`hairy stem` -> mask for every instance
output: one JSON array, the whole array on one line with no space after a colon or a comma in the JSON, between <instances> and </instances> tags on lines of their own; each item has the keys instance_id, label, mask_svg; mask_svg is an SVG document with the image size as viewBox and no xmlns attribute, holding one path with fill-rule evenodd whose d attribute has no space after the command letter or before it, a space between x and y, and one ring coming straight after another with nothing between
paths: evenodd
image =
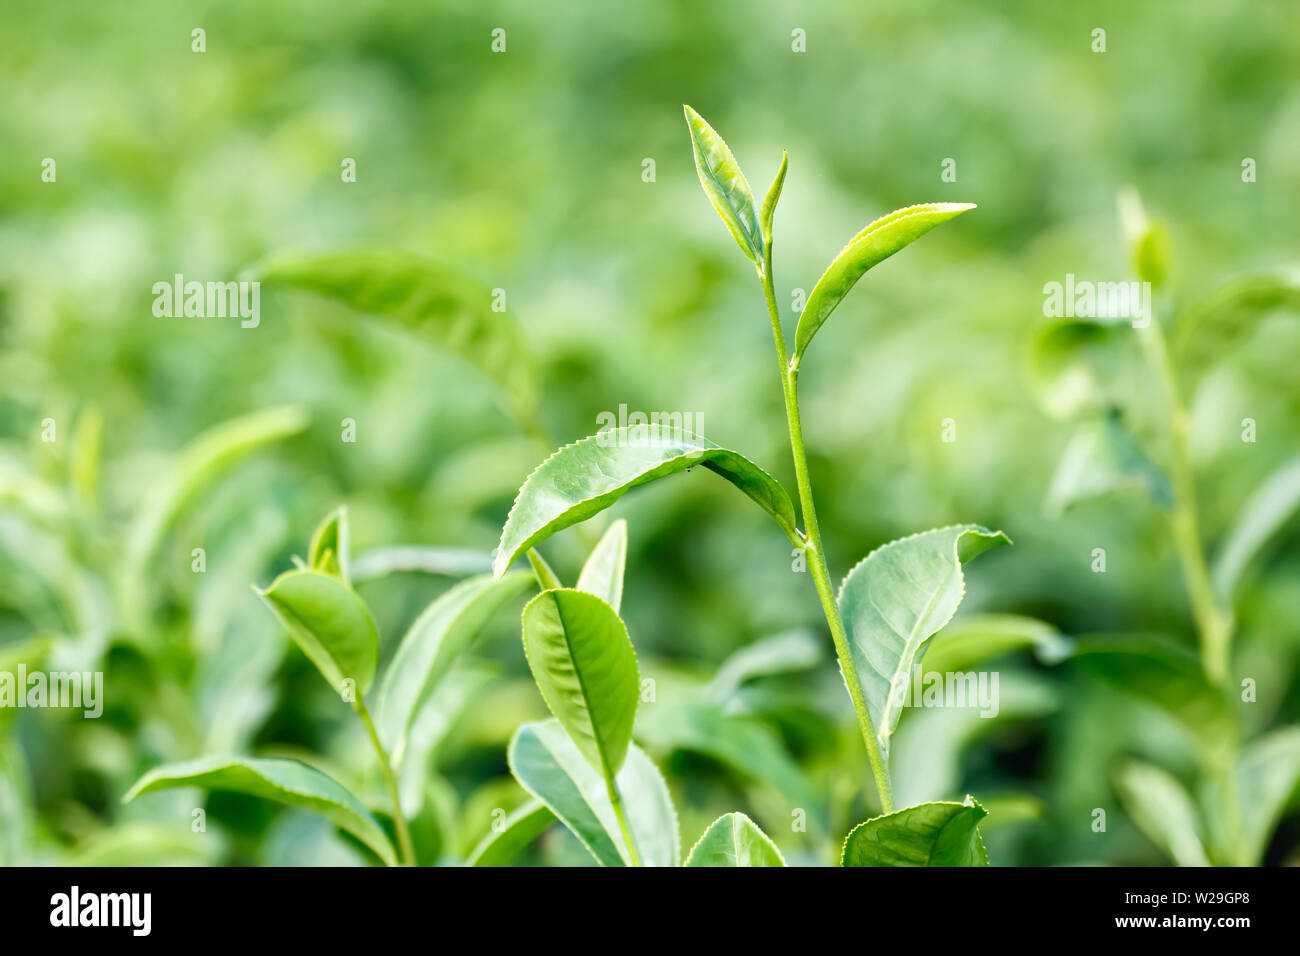
<instances>
[{"instance_id":1,"label":"hairy stem","mask_svg":"<svg viewBox=\"0 0 1300 956\"><path fill-rule=\"evenodd\" d=\"M629 857L632 866L641 867L641 863L631 831L627 822L620 794L614 779L606 777L607 791L612 804Z\"/></svg>"},{"instance_id":2,"label":"hairy stem","mask_svg":"<svg viewBox=\"0 0 1300 956\"><path fill-rule=\"evenodd\" d=\"M1222 682L1227 674L1232 631L1232 617L1220 607L1215 598L1199 532L1194 478L1188 447L1188 414L1179 394L1164 335L1156 317L1152 315L1148 325L1139 330L1146 357L1158 380L1170 430L1170 475L1174 493L1174 503L1170 515L1171 532L1198 632L1203 667L1208 677L1216 683Z\"/></svg>"},{"instance_id":3,"label":"hairy stem","mask_svg":"<svg viewBox=\"0 0 1300 956\"><path fill-rule=\"evenodd\" d=\"M798 366L789 360L771 276L771 240L766 245L764 262L758 271L771 321L781 377L788 428L802 515L805 527L803 548L832 637L843 676L857 716L883 813L893 813L892 783L887 760L880 750L853 659L847 633L840 616L824 554L809 475L798 401L797 382Z\"/></svg>"},{"instance_id":4,"label":"hairy stem","mask_svg":"<svg viewBox=\"0 0 1300 956\"><path fill-rule=\"evenodd\" d=\"M397 781L388 756L382 744L362 696L358 693L354 707L366 730L377 756L381 771L385 781L392 807L394 824L398 839L402 864L406 866L414 866L416 861L414 849L406 819L402 809Z\"/></svg>"}]
</instances>

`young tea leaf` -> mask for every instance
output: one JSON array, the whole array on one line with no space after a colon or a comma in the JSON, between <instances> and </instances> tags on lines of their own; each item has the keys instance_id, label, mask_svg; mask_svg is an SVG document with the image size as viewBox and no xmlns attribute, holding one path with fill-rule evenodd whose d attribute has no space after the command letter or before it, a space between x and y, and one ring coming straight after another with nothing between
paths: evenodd
<instances>
[{"instance_id":1,"label":"young tea leaf","mask_svg":"<svg viewBox=\"0 0 1300 956\"><path fill-rule=\"evenodd\" d=\"M353 794L332 778L310 766L293 760L227 756L209 756L193 760L160 766L145 774L122 799L127 802L144 793L178 787L198 787L206 789L236 791L315 811L355 837L372 850L388 865L396 865L396 855L390 842L376 821Z\"/></svg>"},{"instance_id":2,"label":"young tea leaf","mask_svg":"<svg viewBox=\"0 0 1300 956\"><path fill-rule=\"evenodd\" d=\"M620 610L627 551L627 521L619 519L612 524L593 549L580 573L577 588L602 598L616 613Z\"/></svg>"},{"instance_id":3,"label":"young tea leaf","mask_svg":"<svg viewBox=\"0 0 1300 956\"><path fill-rule=\"evenodd\" d=\"M851 640L853 661L882 752L886 754L909 689L912 673L929 639L951 620L964 594L963 563L994 546L1010 543L1005 534L973 525L960 525L924 532L886 544L870 554L849 572L840 588L838 603Z\"/></svg>"},{"instance_id":4,"label":"young tea leaf","mask_svg":"<svg viewBox=\"0 0 1300 956\"><path fill-rule=\"evenodd\" d=\"M935 802L916 805L866 821L853 829L845 840L840 865L847 867L885 866L940 867L988 867L987 855L977 827L987 811L968 796L966 803Z\"/></svg>"},{"instance_id":5,"label":"young tea leaf","mask_svg":"<svg viewBox=\"0 0 1300 956\"><path fill-rule=\"evenodd\" d=\"M378 634L369 610L356 592L337 578L321 572L308 569L282 573L266 590L257 592L285 627L299 647L336 691L342 693L346 679L354 680L357 693L363 694L369 690L375 674L378 654Z\"/></svg>"},{"instance_id":6,"label":"young tea leaf","mask_svg":"<svg viewBox=\"0 0 1300 956\"><path fill-rule=\"evenodd\" d=\"M756 214L750 187L733 154L723 139L695 110L686 104L684 110L691 138L696 168L704 192L744 253L756 264L763 260L763 240Z\"/></svg>"},{"instance_id":7,"label":"young tea leaf","mask_svg":"<svg viewBox=\"0 0 1300 956\"><path fill-rule=\"evenodd\" d=\"M492 560L490 554L459 548L396 546L369 550L360 555L352 563L351 572L354 582L363 583L401 572L416 572L433 575L460 576L491 572Z\"/></svg>"},{"instance_id":8,"label":"young tea leaf","mask_svg":"<svg viewBox=\"0 0 1300 956\"><path fill-rule=\"evenodd\" d=\"M865 272L911 243L931 229L976 206L968 203L932 203L911 206L896 210L872 222L853 238L836 257L818 281L809 295L796 329L793 358L797 362L806 350L816 333Z\"/></svg>"},{"instance_id":9,"label":"young tea leaf","mask_svg":"<svg viewBox=\"0 0 1300 956\"><path fill-rule=\"evenodd\" d=\"M733 812L724 815L711 824L692 849L684 865L688 867L785 867L785 860L774 842L744 813Z\"/></svg>"},{"instance_id":10,"label":"young tea leaf","mask_svg":"<svg viewBox=\"0 0 1300 956\"><path fill-rule=\"evenodd\" d=\"M499 577L525 551L559 531L576 524L609 507L632 488L699 465L722 476L746 494L772 516L791 539L798 543L793 506L786 492L777 481L745 457L677 428L654 424L613 429L560 448L538 467L522 485L506 522L494 561L494 571Z\"/></svg>"},{"instance_id":11,"label":"young tea leaf","mask_svg":"<svg viewBox=\"0 0 1300 956\"><path fill-rule=\"evenodd\" d=\"M509 766L517 782L543 803L582 843L602 866L627 866L629 862L615 812L599 772L595 770L556 720L521 725L512 739L508 751ZM647 866L676 867L680 856L677 816L663 777L642 750L633 743L616 781L642 865Z\"/></svg>"},{"instance_id":12,"label":"young tea leaf","mask_svg":"<svg viewBox=\"0 0 1300 956\"><path fill-rule=\"evenodd\" d=\"M532 361L513 320L504 312L493 311L493 292L458 272L415 255L395 250L364 250L275 255L250 270L250 275L270 288L281 286L316 293L363 313L394 321L398 326L473 364L501 389L512 412L524 423L532 422L536 410L538 387Z\"/></svg>"},{"instance_id":13,"label":"young tea leaf","mask_svg":"<svg viewBox=\"0 0 1300 956\"><path fill-rule=\"evenodd\" d=\"M1197 810L1189 794L1178 780L1159 768L1146 763L1132 762L1125 765L1116 773L1115 784L1125 808L1141 830L1180 867L1210 866L1200 835Z\"/></svg>"},{"instance_id":14,"label":"young tea leaf","mask_svg":"<svg viewBox=\"0 0 1300 956\"><path fill-rule=\"evenodd\" d=\"M592 766L606 779L613 780L622 765L630 742L640 689L636 658L626 627L609 605L595 595L572 589L547 590L530 601L523 612L523 643L528 663L546 704Z\"/></svg>"},{"instance_id":15,"label":"young tea leaf","mask_svg":"<svg viewBox=\"0 0 1300 956\"><path fill-rule=\"evenodd\" d=\"M470 867L494 867L509 866L518 855L556 820L555 814L539 800L534 797L505 817L499 830L494 828L473 849L466 862Z\"/></svg>"},{"instance_id":16,"label":"young tea leaf","mask_svg":"<svg viewBox=\"0 0 1300 956\"><path fill-rule=\"evenodd\" d=\"M346 584L350 584L349 561L349 538L346 508L340 507L325 518L314 532L309 547L307 565L311 568L336 577Z\"/></svg>"},{"instance_id":17,"label":"young tea leaf","mask_svg":"<svg viewBox=\"0 0 1300 956\"><path fill-rule=\"evenodd\" d=\"M760 211L760 224L765 250L770 250L772 245L773 229L772 229L775 210L780 198L788 167L788 154L783 150L782 160L777 173L763 201Z\"/></svg>"},{"instance_id":18,"label":"young tea leaf","mask_svg":"<svg viewBox=\"0 0 1300 956\"><path fill-rule=\"evenodd\" d=\"M496 579L489 574L479 575L460 582L435 599L409 627L385 673L381 688L377 713L377 725L382 739L390 751L394 764L400 764L404 758L408 733L417 714L457 659L467 648L498 608L530 587L532 583L531 575L520 572Z\"/></svg>"},{"instance_id":19,"label":"young tea leaf","mask_svg":"<svg viewBox=\"0 0 1300 956\"><path fill-rule=\"evenodd\" d=\"M563 584L557 575L539 552L531 548L527 552L527 556L535 577L541 590L562 589Z\"/></svg>"}]
</instances>

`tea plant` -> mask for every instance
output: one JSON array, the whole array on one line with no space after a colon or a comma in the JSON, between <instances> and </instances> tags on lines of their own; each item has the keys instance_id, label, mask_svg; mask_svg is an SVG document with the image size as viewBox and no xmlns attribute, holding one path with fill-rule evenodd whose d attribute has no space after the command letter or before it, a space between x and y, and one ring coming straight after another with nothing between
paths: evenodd
<instances>
[{"instance_id":1,"label":"tea plant","mask_svg":"<svg viewBox=\"0 0 1300 956\"><path fill-rule=\"evenodd\" d=\"M977 826L985 811L974 802L925 804L899 809L894 806L888 763L890 743L911 676L930 639L952 619L964 591L962 565L986 549L1008 541L1005 535L972 524L937 529L892 542L870 553L847 575L836 597L825 559L804 448L797 387L800 362L817 332L864 273L931 229L973 207L968 204L939 203L902 208L868 225L839 253L811 292L796 328L793 353L788 353L772 280L773 217L788 167L785 156L762 205L756 207L747 181L725 142L693 109L685 108L698 173L703 189L743 253L753 262L771 320L804 529L799 529L792 500L776 480L744 456L681 429L654 424L616 428L565 446L543 462L522 486L502 532L493 571L501 576L519 556L559 531L591 518L637 486L701 465L734 485L764 510L806 558L855 710L883 812L855 829L847 838L841 860L844 865L987 865ZM524 614L524 638L534 675L558 723L546 732L554 748L577 748L587 759L581 763L555 750L542 759L535 729L525 728L512 747L516 777L525 778L517 752L537 753L557 788L591 794L567 770L602 775L608 800L605 834L617 823L629 862L638 863L636 827L629 827L619 804L631 798L663 805L657 781L637 773L625 781L617 777L635 711L635 661L625 632L607 605L575 596L543 579L543 591ZM672 841L657 831L646 835L667 848ZM591 831L557 812L576 833ZM587 740L614 742L609 753ZM760 858L737 851L730 860Z\"/></svg>"},{"instance_id":2,"label":"tea plant","mask_svg":"<svg viewBox=\"0 0 1300 956\"><path fill-rule=\"evenodd\" d=\"M1285 272L1233 281L1175 316L1168 285L1170 254L1166 227L1148 219L1135 193L1121 196L1121 213L1134 273L1155 291L1156 313L1132 324L1120 317L1063 319L1046 324L1034 338L1034 374L1048 412L1075 423L1076 432L1066 449L1047 497L1051 510L1061 511L1091 497L1127 489L1142 490L1164 511L1199 643L1199 658L1164 640L1143 635L1081 639L1071 660L1122 692L1155 706L1187 731L1196 744L1197 777L1190 791L1176 775L1141 760L1129 759L1115 773L1115 788L1136 823L1176 864L1257 865L1300 777L1300 729L1285 726L1246 742L1246 709L1234 705L1234 684L1254 685L1248 674L1234 668L1235 600L1241 592L1245 574L1272 537L1300 507L1300 459L1287 460L1259 486L1218 548L1215 562L1208 561L1198 511L1187 402L1214 362L1273 310L1300 304L1300 280ZM1158 413L1145 441L1130 426L1154 391ZM1136 359L1142 363L1138 376L1124 374Z\"/></svg>"}]
</instances>

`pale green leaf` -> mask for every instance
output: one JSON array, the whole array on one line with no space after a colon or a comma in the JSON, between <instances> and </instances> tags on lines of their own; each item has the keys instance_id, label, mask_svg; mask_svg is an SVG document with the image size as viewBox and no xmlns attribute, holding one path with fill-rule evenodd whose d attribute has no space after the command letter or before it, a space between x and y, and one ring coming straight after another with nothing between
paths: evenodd
<instances>
[{"instance_id":1,"label":"pale green leaf","mask_svg":"<svg viewBox=\"0 0 1300 956\"><path fill-rule=\"evenodd\" d=\"M744 813L733 812L724 815L711 824L692 849L684 865L688 867L785 867L785 860L774 842Z\"/></svg>"},{"instance_id":2,"label":"pale green leaf","mask_svg":"<svg viewBox=\"0 0 1300 956\"><path fill-rule=\"evenodd\" d=\"M1262 863L1275 829L1300 786L1300 728L1291 726L1278 729L1255 740L1243 748L1234 765L1231 777L1233 792L1227 792L1227 782L1223 777L1211 778L1204 789L1207 824L1221 865L1258 866Z\"/></svg>"},{"instance_id":3,"label":"pale green leaf","mask_svg":"<svg viewBox=\"0 0 1300 956\"><path fill-rule=\"evenodd\" d=\"M733 154L723 139L697 112L687 105L684 110L691 138L696 168L705 193L744 253L756 264L763 260L763 240L755 210L750 187Z\"/></svg>"},{"instance_id":4,"label":"pale green leaf","mask_svg":"<svg viewBox=\"0 0 1300 956\"><path fill-rule=\"evenodd\" d=\"M493 311L493 291L454 270L409 253L393 250L361 250L278 254L250 270L250 275L269 288L280 286L313 292L365 313L394 321L399 327L473 364L501 389L512 411L524 422L531 423L535 414L538 389L534 367L514 321L506 312Z\"/></svg>"},{"instance_id":5,"label":"pale green leaf","mask_svg":"<svg viewBox=\"0 0 1300 956\"><path fill-rule=\"evenodd\" d=\"M1173 334L1172 350L1180 375L1180 385L1189 395L1194 394L1202 378L1209 369L1246 341L1264 318L1276 312L1300 313L1300 270L1243 278L1224 285L1190 307L1179 318Z\"/></svg>"},{"instance_id":6,"label":"pale green leaf","mask_svg":"<svg viewBox=\"0 0 1300 956\"><path fill-rule=\"evenodd\" d=\"M1115 785L1126 810L1141 830L1179 866L1194 867L1210 865L1200 835L1197 811L1190 795L1178 780L1160 768L1145 763L1129 762L1116 771Z\"/></svg>"},{"instance_id":7,"label":"pale green leaf","mask_svg":"<svg viewBox=\"0 0 1300 956\"><path fill-rule=\"evenodd\" d=\"M636 657L625 626L609 605L594 595L570 588L545 591L529 602L523 612L523 642L528 664L548 707L595 770L612 780L622 765L630 743L639 695L639 679Z\"/></svg>"},{"instance_id":8,"label":"pale green leaf","mask_svg":"<svg viewBox=\"0 0 1300 956\"><path fill-rule=\"evenodd\" d=\"M1230 604L1244 571L1272 537L1300 508L1300 458L1293 458L1270 474L1242 507L1215 559L1212 574L1216 594L1225 605Z\"/></svg>"},{"instance_id":9,"label":"pale green leaf","mask_svg":"<svg viewBox=\"0 0 1300 956\"><path fill-rule=\"evenodd\" d=\"M1116 376L1118 361L1117 347L1123 341L1121 330L1114 324L1098 320L1060 319L1043 326L1036 334L1029 352L1029 372L1039 398L1046 411L1055 418L1067 420L1102 414L1114 406L1116 400L1111 382Z\"/></svg>"},{"instance_id":10,"label":"pale green leaf","mask_svg":"<svg viewBox=\"0 0 1300 956\"><path fill-rule=\"evenodd\" d=\"M987 811L968 796L966 803L936 802L920 804L866 821L852 830L845 841L841 859L841 866L980 867L988 865L987 855L977 827Z\"/></svg>"},{"instance_id":11,"label":"pale green leaf","mask_svg":"<svg viewBox=\"0 0 1300 956\"><path fill-rule=\"evenodd\" d=\"M964 594L962 564L991 547L1010 542L1002 532L992 532L975 525L959 525L924 532L886 544L867 556L849 572L840 588L838 603L851 640L853 661L882 752L886 754L911 682L911 675L931 637L951 620Z\"/></svg>"},{"instance_id":12,"label":"pale green leaf","mask_svg":"<svg viewBox=\"0 0 1300 956\"><path fill-rule=\"evenodd\" d=\"M342 694L345 680L353 680L358 694L367 693L373 681L378 658L378 634L369 610L357 594L339 579L318 571L308 569L290 571L280 575L266 590L257 592L279 619L299 647L336 691Z\"/></svg>"},{"instance_id":13,"label":"pale green leaf","mask_svg":"<svg viewBox=\"0 0 1300 956\"><path fill-rule=\"evenodd\" d=\"M773 181L763 201L760 211L760 225L766 251L771 249L773 234L773 221L775 210L781 195L788 168L788 154L783 151L781 164Z\"/></svg>"},{"instance_id":14,"label":"pale green leaf","mask_svg":"<svg viewBox=\"0 0 1300 956\"><path fill-rule=\"evenodd\" d=\"M527 552L527 556L540 590L562 589L563 585L557 574L545 560L543 556L535 549L530 548Z\"/></svg>"},{"instance_id":15,"label":"pale green leaf","mask_svg":"<svg viewBox=\"0 0 1300 956\"><path fill-rule=\"evenodd\" d=\"M627 520L619 519L612 524L593 549L580 573L577 588L602 598L617 613L620 609L627 553Z\"/></svg>"},{"instance_id":16,"label":"pale green leaf","mask_svg":"<svg viewBox=\"0 0 1300 956\"><path fill-rule=\"evenodd\" d=\"M235 791L318 812L369 847L387 864L396 865L396 858L392 845L376 821L351 792L327 775L305 764L293 760L227 756L209 756L194 760L164 765L148 771L123 798L125 803L144 793L178 787L197 787L205 789Z\"/></svg>"},{"instance_id":17,"label":"pale green leaf","mask_svg":"<svg viewBox=\"0 0 1300 956\"><path fill-rule=\"evenodd\" d=\"M498 608L530 587L532 583L531 575L519 572L497 579L486 573L457 583L429 604L410 626L386 670L381 687L376 719L381 738L389 749L394 763L400 764L405 756L408 733L417 714L456 660L468 647Z\"/></svg>"},{"instance_id":18,"label":"pale green leaf","mask_svg":"<svg viewBox=\"0 0 1300 956\"><path fill-rule=\"evenodd\" d=\"M517 781L551 810L603 866L628 866L628 857L604 779L588 762L556 720L521 725L512 739L508 753L510 768ZM676 867L679 861L680 847L676 814L663 777L640 748L633 744L616 780L640 860L644 866Z\"/></svg>"},{"instance_id":19,"label":"pale green leaf","mask_svg":"<svg viewBox=\"0 0 1300 956\"><path fill-rule=\"evenodd\" d=\"M467 859L467 865L475 867L494 867L509 866L518 855L556 820L555 814L540 800L533 798L506 816L502 821L499 829L494 827L474 848Z\"/></svg>"},{"instance_id":20,"label":"pale green leaf","mask_svg":"<svg viewBox=\"0 0 1300 956\"><path fill-rule=\"evenodd\" d=\"M922 671L943 673L968 671L978 664L1019 650L1030 649L1045 663L1054 663L1069 655L1073 646L1051 624L1035 618L1009 614L973 614L957 618L932 640L922 660Z\"/></svg>"},{"instance_id":21,"label":"pale green leaf","mask_svg":"<svg viewBox=\"0 0 1300 956\"><path fill-rule=\"evenodd\" d=\"M797 362L821 327L865 272L911 243L932 229L975 206L968 203L930 203L901 208L872 222L854 237L835 258L810 292L797 326L793 358Z\"/></svg>"},{"instance_id":22,"label":"pale green leaf","mask_svg":"<svg viewBox=\"0 0 1300 956\"><path fill-rule=\"evenodd\" d=\"M521 487L506 522L494 561L494 574L501 575L524 551L559 531L576 524L609 507L632 488L699 465L722 476L745 493L773 517L791 539L796 540L794 508L787 494L777 481L743 456L676 428L653 424L608 430L563 447L538 466Z\"/></svg>"},{"instance_id":23,"label":"pale green leaf","mask_svg":"<svg viewBox=\"0 0 1300 956\"><path fill-rule=\"evenodd\" d=\"M325 517L313 534L308 551L307 565L311 568L338 578L346 584L350 584L349 557L349 535L346 509L341 507Z\"/></svg>"},{"instance_id":24,"label":"pale green leaf","mask_svg":"<svg viewBox=\"0 0 1300 956\"><path fill-rule=\"evenodd\" d=\"M716 672L708 690L716 700L725 700L745 682L761 677L809 670L820 664L826 657L823 640L810 631L792 630L764 637L740 648L725 659Z\"/></svg>"}]
</instances>

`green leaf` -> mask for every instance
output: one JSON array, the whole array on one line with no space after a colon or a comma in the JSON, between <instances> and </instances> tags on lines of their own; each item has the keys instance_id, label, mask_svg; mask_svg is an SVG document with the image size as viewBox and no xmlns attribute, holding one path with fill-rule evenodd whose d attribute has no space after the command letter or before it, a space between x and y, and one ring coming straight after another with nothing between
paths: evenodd
<instances>
[{"instance_id":1,"label":"green leaf","mask_svg":"<svg viewBox=\"0 0 1300 956\"><path fill-rule=\"evenodd\" d=\"M563 585L558 576L539 552L531 548L527 552L527 556L535 577L541 590L561 589Z\"/></svg>"},{"instance_id":2,"label":"green leaf","mask_svg":"<svg viewBox=\"0 0 1300 956\"><path fill-rule=\"evenodd\" d=\"M912 673L929 639L951 620L965 592L961 565L989 548L1009 542L1005 534L973 525L958 525L924 532L886 544L871 553L850 571L840 588L838 603L851 640L853 661L883 754L888 755L890 741L909 688Z\"/></svg>"},{"instance_id":3,"label":"green leaf","mask_svg":"<svg viewBox=\"0 0 1300 956\"><path fill-rule=\"evenodd\" d=\"M580 573L577 588L602 598L616 613L620 611L627 552L627 521L619 519L612 524L593 549Z\"/></svg>"},{"instance_id":4,"label":"green leaf","mask_svg":"<svg viewBox=\"0 0 1300 956\"><path fill-rule=\"evenodd\" d=\"M539 466L522 485L503 529L494 562L494 571L499 577L523 552L563 529L584 521L613 504L632 488L699 465L718 474L740 489L772 516L793 541L797 541L793 504L778 482L743 456L676 428L653 424L608 430L562 447Z\"/></svg>"},{"instance_id":5,"label":"green leaf","mask_svg":"<svg viewBox=\"0 0 1300 956\"><path fill-rule=\"evenodd\" d=\"M1158 767L1138 762L1129 762L1116 772L1115 785L1126 810L1141 830L1180 867L1210 866L1201 840L1196 809L1191 797L1178 780Z\"/></svg>"},{"instance_id":6,"label":"green leaf","mask_svg":"<svg viewBox=\"0 0 1300 956\"><path fill-rule=\"evenodd\" d=\"M261 797L292 806L316 811L369 847L388 865L396 865L396 855L390 842L376 821L353 794L326 774L298 761L232 756L210 756L193 760L160 766L145 774L123 798L126 803L144 793L178 787L198 787L211 790L229 790Z\"/></svg>"},{"instance_id":7,"label":"green leaf","mask_svg":"<svg viewBox=\"0 0 1300 956\"><path fill-rule=\"evenodd\" d=\"M852 830L845 841L840 864L847 867L885 866L946 867L988 866L987 855L977 827L987 811L968 796L965 803L937 802L920 804L866 821Z\"/></svg>"},{"instance_id":8,"label":"green leaf","mask_svg":"<svg viewBox=\"0 0 1300 956\"><path fill-rule=\"evenodd\" d=\"M771 249L773 233L772 229L774 213L782 192L788 166L788 154L783 150L781 165L763 201L759 215L761 231L766 249Z\"/></svg>"},{"instance_id":9,"label":"green leaf","mask_svg":"<svg viewBox=\"0 0 1300 956\"><path fill-rule=\"evenodd\" d=\"M1143 700L1159 708L1187 729L1214 760L1222 760L1234 747L1239 732L1230 701L1223 691L1208 681L1197 659L1182 649L1147 638L1134 636L1094 638L1080 641L1070 662L1127 695Z\"/></svg>"},{"instance_id":10,"label":"green leaf","mask_svg":"<svg viewBox=\"0 0 1300 956\"><path fill-rule=\"evenodd\" d=\"M1121 223L1134 271L1140 280L1158 287L1163 285L1167 277L1171 255L1169 235L1163 222L1149 220L1136 190L1128 189L1120 193L1119 202Z\"/></svg>"},{"instance_id":11,"label":"green leaf","mask_svg":"<svg viewBox=\"0 0 1300 956\"><path fill-rule=\"evenodd\" d=\"M1170 508L1173 502L1172 485L1162 469L1153 462L1125 425L1118 411L1080 425L1065 450L1050 485L1046 500L1046 509L1057 516L1079 502L1108 493L1132 489L1147 492L1161 507Z\"/></svg>"},{"instance_id":12,"label":"green leaf","mask_svg":"<svg viewBox=\"0 0 1300 956\"><path fill-rule=\"evenodd\" d=\"M294 405L254 413L227 421L206 431L184 448L171 465L143 496L127 534L125 561L125 606L140 614L144 606L144 591L152 576L149 567L167 531L178 516L213 479L253 451L301 432L309 424L305 411Z\"/></svg>"},{"instance_id":13,"label":"green leaf","mask_svg":"<svg viewBox=\"0 0 1300 956\"><path fill-rule=\"evenodd\" d=\"M1221 865L1256 866L1261 864L1274 831L1300 785L1300 728L1291 726L1278 729L1253 741L1242 750L1233 768L1231 779L1235 792L1227 792L1224 777L1212 778L1206 787L1204 803L1219 812L1207 812L1207 821Z\"/></svg>"},{"instance_id":14,"label":"green leaf","mask_svg":"<svg viewBox=\"0 0 1300 956\"><path fill-rule=\"evenodd\" d=\"M377 723L381 738L390 751L394 764L400 764L405 756L408 734L416 716L455 662L500 607L532 585L531 575L519 571L497 580L487 573L457 583L427 606L408 629L384 675L377 712Z\"/></svg>"},{"instance_id":15,"label":"green leaf","mask_svg":"<svg viewBox=\"0 0 1300 956\"><path fill-rule=\"evenodd\" d=\"M745 814L733 811L718 818L706 831L690 852L684 865L688 867L785 867L785 860L774 842Z\"/></svg>"},{"instance_id":16,"label":"green leaf","mask_svg":"<svg viewBox=\"0 0 1300 956\"><path fill-rule=\"evenodd\" d=\"M378 636L375 624L365 603L350 587L337 578L315 570L295 570L281 574L266 590L257 592L279 619L299 647L336 691L342 693L345 679L354 680L358 694L367 693L373 681L378 658Z\"/></svg>"},{"instance_id":17,"label":"green leaf","mask_svg":"<svg viewBox=\"0 0 1300 956\"><path fill-rule=\"evenodd\" d=\"M416 572L435 575L456 576L491 572L492 560L490 554L459 548L399 546L368 550L352 561L351 571L354 582L360 583L375 580L396 572Z\"/></svg>"},{"instance_id":18,"label":"green leaf","mask_svg":"<svg viewBox=\"0 0 1300 956\"><path fill-rule=\"evenodd\" d=\"M307 563L309 567L338 578L345 584L350 584L349 559L349 537L346 508L340 507L325 518L314 532L309 547Z\"/></svg>"},{"instance_id":19,"label":"green leaf","mask_svg":"<svg viewBox=\"0 0 1300 956\"><path fill-rule=\"evenodd\" d=\"M594 595L570 588L545 591L529 602L523 613L523 642L528 664L548 707L595 770L608 780L614 779L624 761L630 742L639 696L639 677L636 658L626 627L609 605Z\"/></svg>"},{"instance_id":20,"label":"green leaf","mask_svg":"<svg viewBox=\"0 0 1300 956\"><path fill-rule=\"evenodd\" d=\"M613 805L609 799L604 781L556 720L521 725L512 739L508 751L509 767L518 782L551 810L603 866L629 865ZM677 867L680 849L676 815L664 779L643 751L633 743L616 781L624 805L630 829L643 866Z\"/></svg>"},{"instance_id":21,"label":"green leaf","mask_svg":"<svg viewBox=\"0 0 1300 956\"><path fill-rule=\"evenodd\" d=\"M1047 663L1054 663L1069 655L1073 646L1051 624L1035 618L1010 614L973 614L956 619L932 640L922 660L922 671L944 673L969 671L977 664L1021 650L1032 649L1039 658Z\"/></svg>"},{"instance_id":22,"label":"green leaf","mask_svg":"<svg viewBox=\"0 0 1300 956\"><path fill-rule=\"evenodd\" d=\"M1225 605L1230 605L1243 573L1264 546L1300 507L1300 458L1293 458L1274 471L1243 505L1214 562L1212 576L1216 596Z\"/></svg>"},{"instance_id":23,"label":"green leaf","mask_svg":"<svg viewBox=\"0 0 1300 956\"><path fill-rule=\"evenodd\" d=\"M1187 309L1179 319L1174 331L1172 350L1180 375L1180 385L1188 395L1194 394L1201 379L1207 371L1245 341L1264 318L1277 311L1300 312L1300 270L1242 278L1223 286Z\"/></svg>"},{"instance_id":24,"label":"green leaf","mask_svg":"<svg viewBox=\"0 0 1300 956\"><path fill-rule=\"evenodd\" d=\"M865 272L911 243L932 229L975 206L967 203L930 203L901 208L870 223L850 241L831 263L812 290L797 325L793 359L797 363L820 328Z\"/></svg>"},{"instance_id":25,"label":"green leaf","mask_svg":"<svg viewBox=\"0 0 1300 956\"><path fill-rule=\"evenodd\" d=\"M705 193L744 253L757 264L763 260L763 241L749 185L734 156L722 137L690 106L685 105L684 110L691 138L696 168Z\"/></svg>"},{"instance_id":26,"label":"green leaf","mask_svg":"<svg viewBox=\"0 0 1300 956\"><path fill-rule=\"evenodd\" d=\"M555 814L540 800L533 798L505 817L499 830L493 829L477 844L467 859L467 865L474 867L495 867L508 866L524 849L556 820Z\"/></svg>"},{"instance_id":27,"label":"green leaf","mask_svg":"<svg viewBox=\"0 0 1300 956\"><path fill-rule=\"evenodd\" d=\"M250 275L272 289L275 285L317 293L358 311L387 319L438 347L467 360L498 385L515 415L523 422L531 422L535 416L538 388L532 362L515 323L506 312L494 312L492 291L450 268L408 253L394 250L359 250L275 255L250 270Z\"/></svg>"}]
</instances>

